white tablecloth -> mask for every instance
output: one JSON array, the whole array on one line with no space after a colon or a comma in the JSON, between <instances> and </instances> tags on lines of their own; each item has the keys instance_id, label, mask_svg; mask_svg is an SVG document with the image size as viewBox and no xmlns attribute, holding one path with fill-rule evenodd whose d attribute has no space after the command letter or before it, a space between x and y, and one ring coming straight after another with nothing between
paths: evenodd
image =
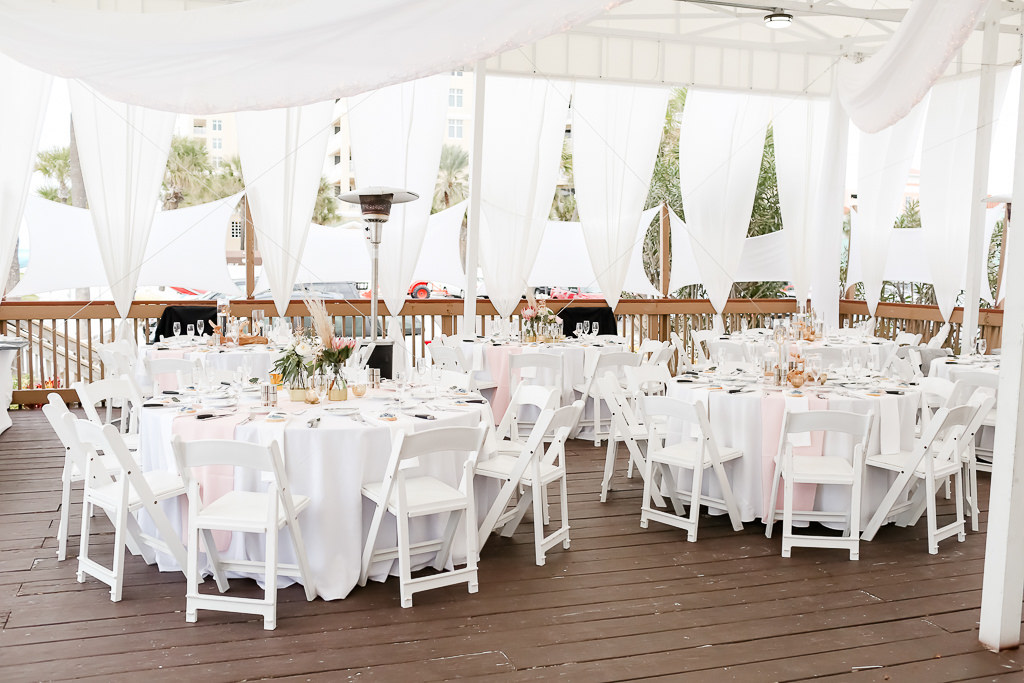
<instances>
[{"instance_id":1,"label":"white tablecloth","mask_svg":"<svg viewBox=\"0 0 1024 683\"><path fill-rule=\"evenodd\" d=\"M264 381L268 380L270 371L280 352L265 345L259 344L238 347L230 346L215 346L195 345L183 347L176 347L159 344L140 347L140 362L136 364L136 380L144 392L150 392L153 383L146 374L144 360L148 358L183 358L194 361L199 360L209 370L227 370L233 372L247 367L251 376ZM174 388L174 382L164 388Z\"/></svg>"},{"instance_id":2,"label":"white tablecloth","mask_svg":"<svg viewBox=\"0 0 1024 683\"><path fill-rule=\"evenodd\" d=\"M880 370L882 365L896 349L895 342L889 339L869 337L838 337L809 342L799 341L789 341L789 345L797 345L805 352L812 352L819 349L835 349L838 355L851 360L857 359L866 368ZM748 358L756 363L773 347L772 337L768 336L752 335L748 333L722 338L725 340L742 342L746 348ZM826 367L830 364L826 362Z\"/></svg>"},{"instance_id":3,"label":"white tablecloth","mask_svg":"<svg viewBox=\"0 0 1024 683\"><path fill-rule=\"evenodd\" d=\"M764 472L770 477L772 470L764 464L763 423L762 409L767 394L760 390L735 393L719 390L703 393L699 384L672 382L667 395L689 400L697 397L707 402L712 429L719 446L739 449L744 456L725 465L744 522L761 518L766 502ZM893 477L875 468L866 468L862 500L862 523L868 521L888 489ZM915 390L898 397L900 446L903 450L913 447L916 410L921 396ZM880 399L867 396L853 396L827 391L828 408L865 414L871 410L879 411ZM848 510L849 505L849 486L818 486L816 490L815 509L826 511ZM848 439L830 438L824 444L824 455L841 454L847 457L852 456L852 445ZM705 476L704 492L721 498L721 491L714 476ZM869 453L879 453L879 429L876 421ZM679 480L681 488L689 485L689 478Z\"/></svg>"},{"instance_id":4,"label":"white tablecloth","mask_svg":"<svg viewBox=\"0 0 1024 683\"><path fill-rule=\"evenodd\" d=\"M311 408L281 425L257 420L233 427L234 439L263 444L283 435L283 453L292 493L309 496L311 503L299 518L317 594L325 599L344 599L357 584L364 541L375 507L361 496L360 487L364 483L382 480L390 454L393 428L419 430L443 426L476 426L490 412L475 405L447 411L428 410L438 418L430 421L403 415L394 424L369 419L370 425L361 424L347 417L324 415L318 428L308 428L307 421L319 411ZM141 421L141 458L145 469L175 468L170 443L175 419L196 421L189 416L176 416L174 408L144 408ZM263 561L264 540L256 534L233 534L225 556ZM424 471L457 487L462 471L463 457L455 453L425 462ZM442 522L436 515L416 520L412 528L412 542L440 536ZM497 492L497 486L490 481L479 480L476 487L479 523ZM187 504L183 498L164 504L172 524L181 529ZM235 488L250 490L266 486L253 474L239 469L235 475ZM387 404L387 398L368 398L335 405L363 405L366 415L379 413ZM396 542L394 521L384 521L377 547L393 547ZM295 562L290 538L283 534L280 540L280 562ZM454 544L455 562L465 561L464 532L460 529ZM371 577L382 581L393 567L380 563L371 571ZM172 557L158 553L161 570L177 570ZM205 421L214 430L218 422L240 421L247 412L241 409L237 417ZM285 410L300 410L305 406L281 401ZM434 559L423 555L418 563L425 566ZM280 586L292 583L282 576Z\"/></svg>"},{"instance_id":5,"label":"white tablecloth","mask_svg":"<svg viewBox=\"0 0 1024 683\"><path fill-rule=\"evenodd\" d=\"M12 368L20 349L28 345L27 340L15 338L15 339L0 338L0 434L12 425L12 421L8 413L8 408L11 402L13 393L13 379Z\"/></svg>"}]
</instances>

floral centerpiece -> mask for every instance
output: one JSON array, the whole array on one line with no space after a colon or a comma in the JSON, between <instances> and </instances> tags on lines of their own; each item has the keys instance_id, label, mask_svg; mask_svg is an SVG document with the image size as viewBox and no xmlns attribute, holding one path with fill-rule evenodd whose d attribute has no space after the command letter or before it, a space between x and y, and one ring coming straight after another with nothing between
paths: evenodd
<instances>
[{"instance_id":1,"label":"floral centerpiece","mask_svg":"<svg viewBox=\"0 0 1024 683\"><path fill-rule=\"evenodd\" d=\"M318 352L313 364L315 370L330 377L328 391L330 400L347 400L347 387L342 371L345 363L351 356L356 346L356 341L351 338L335 337L334 323L322 299L306 298L305 302L309 311L318 342Z\"/></svg>"},{"instance_id":2,"label":"floral centerpiece","mask_svg":"<svg viewBox=\"0 0 1024 683\"><path fill-rule=\"evenodd\" d=\"M274 364L273 372L280 374L283 382L287 384L292 394L292 400L304 400L305 392L308 387L308 377L313 369L313 365L317 355L316 341L305 338L300 334L294 338Z\"/></svg>"},{"instance_id":3,"label":"floral centerpiece","mask_svg":"<svg viewBox=\"0 0 1024 683\"><path fill-rule=\"evenodd\" d=\"M551 309L547 307L545 300L540 300L535 307L527 307L523 309L520 315L524 322L525 331L528 338L541 338L542 341L547 339L549 330L552 325L561 325L562 321Z\"/></svg>"}]
</instances>

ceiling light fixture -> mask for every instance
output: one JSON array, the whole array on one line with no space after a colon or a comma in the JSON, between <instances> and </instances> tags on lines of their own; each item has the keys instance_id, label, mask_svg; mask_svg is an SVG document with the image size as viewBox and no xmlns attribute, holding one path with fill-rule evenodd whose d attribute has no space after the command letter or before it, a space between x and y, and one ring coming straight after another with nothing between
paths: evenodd
<instances>
[{"instance_id":1,"label":"ceiling light fixture","mask_svg":"<svg viewBox=\"0 0 1024 683\"><path fill-rule=\"evenodd\" d=\"M764 16L763 20L766 27L773 29L777 29L788 28L792 23L794 17L790 14L782 12L773 12Z\"/></svg>"}]
</instances>

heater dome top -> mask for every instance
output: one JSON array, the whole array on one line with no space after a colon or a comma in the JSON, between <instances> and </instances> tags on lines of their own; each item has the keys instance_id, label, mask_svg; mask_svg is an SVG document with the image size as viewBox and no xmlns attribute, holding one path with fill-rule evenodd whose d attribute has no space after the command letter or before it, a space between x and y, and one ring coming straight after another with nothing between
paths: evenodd
<instances>
[{"instance_id":1,"label":"heater dome top","mask_svg":"<svg viewBox=\"0 0 1024 683\"><path fill-rule=\"evenodd\" d=\"M389 198L391 204L405 203L419 198L418 194L413 192L397 188L381 186L368 186L351 191L340 196L339 199L346 202L356 204L362 204L364 198L374 200L380 198Z\"/></svg>"}]
</instances>

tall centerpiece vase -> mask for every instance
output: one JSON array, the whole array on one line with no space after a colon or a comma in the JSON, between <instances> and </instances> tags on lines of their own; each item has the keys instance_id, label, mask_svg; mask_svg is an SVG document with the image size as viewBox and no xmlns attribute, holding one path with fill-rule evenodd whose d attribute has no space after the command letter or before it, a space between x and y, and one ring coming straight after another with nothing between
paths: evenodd
<instances>
[{"instance_id":1,"label":"tall centerpiece vase","mask_svg":"<svg viewBox=\"0 0 1024 683\"><path fill-rule=\"evenodd\" d=\"M329 401L345 401L348 397L348 388L340 365L334 369L334 376L329 391Z\"/></svg>"},{"instance_id":2,"label":"tall centerpiece vase","mask_svg":"<svg viewBox=\"0 0 1024 683\"><path fill-rule=\"evenodd\" d=\"M289 397L292 402L304 402L306 399L307 390L311 388L310 381L305 372L300 372L293 377L289 383Z\"/></svg>"}]
</instances>

